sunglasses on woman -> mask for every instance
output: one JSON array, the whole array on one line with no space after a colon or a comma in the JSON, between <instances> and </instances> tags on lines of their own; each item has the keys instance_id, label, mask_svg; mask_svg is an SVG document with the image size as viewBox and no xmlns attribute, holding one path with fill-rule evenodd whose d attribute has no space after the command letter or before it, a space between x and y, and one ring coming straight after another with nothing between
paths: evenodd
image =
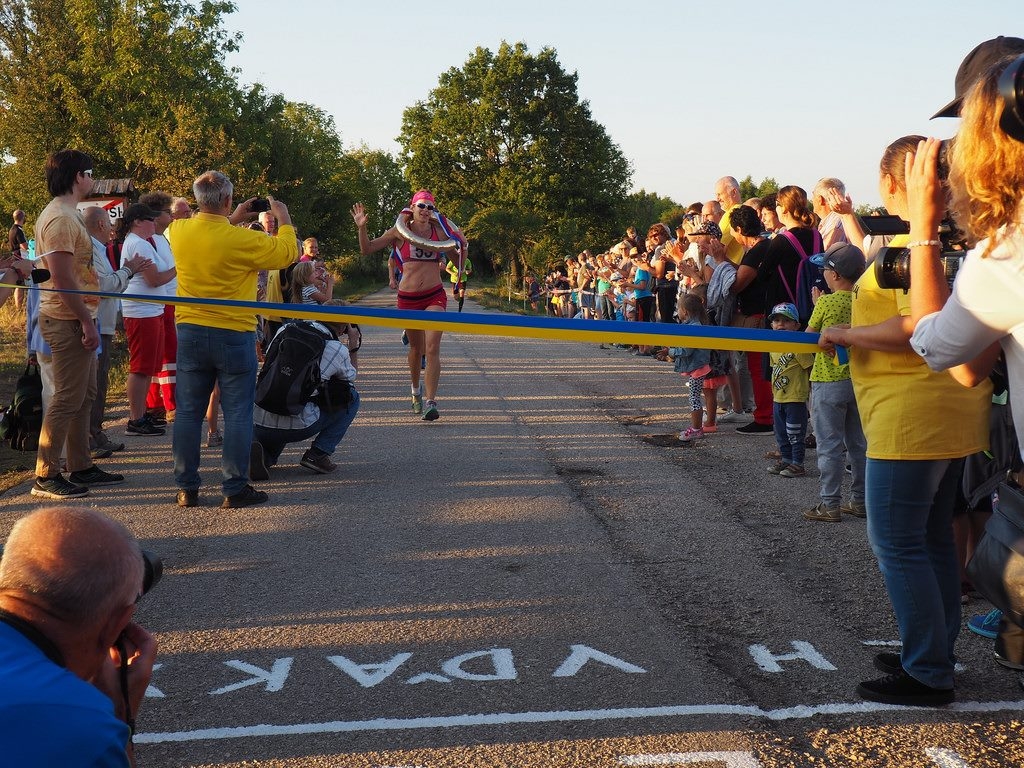
<instances>
[{"instance_id":1,"label":"sunglasses on woman","mask_svg":"<svg viewBox=\"0 0 1024 768\"><path fill-rule=\"evenodd\" d=\"M430 211L434 211L437 209L433 205L429 204L421 203L416 203L416 207L420 209L426 209Z\"/></svg>"}]
</instances>

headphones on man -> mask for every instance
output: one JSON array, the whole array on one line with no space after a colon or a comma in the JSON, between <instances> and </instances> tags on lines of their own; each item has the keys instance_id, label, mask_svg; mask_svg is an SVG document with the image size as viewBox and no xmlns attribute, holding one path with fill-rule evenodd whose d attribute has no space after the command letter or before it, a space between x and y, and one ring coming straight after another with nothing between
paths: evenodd
<instances>
[{"instance_id":1,"label":"headphones on man","mask_svg":"<svg viewBox=\"0 0 1024 768\"><path fill-rule=\"evenodd\" d=\"M999 91L1004 101L1004 107L1000 121L1000 128L1008 135L1017 141L1024 142L1024 54L1011 62L999 77L998 84Z\"/></svg>"}]
</instances>

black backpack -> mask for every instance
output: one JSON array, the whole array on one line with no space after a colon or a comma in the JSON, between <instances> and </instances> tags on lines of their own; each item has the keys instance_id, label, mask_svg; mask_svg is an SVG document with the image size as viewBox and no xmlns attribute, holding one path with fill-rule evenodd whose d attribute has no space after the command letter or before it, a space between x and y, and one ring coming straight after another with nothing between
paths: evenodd
<instances>
[{"instance_id":1,"label":"black backpack","mask_svg":"<svg viewBox=\"0 0 1024 768\"><path fill-rule=\"evenodd\" d=\"M326 341L336 339L334 333L320 324L302 320L285 323L272 340L267 350L263 366L257 378L255 404L269 412L284 416L295 416L301 413L306 404L315 398L321 385L321 371L320 364Z\"/></svg>"},{"instance_id":2,"label":"black backpack","mask_svg":"<svg viewBox=\"0 0 1024 768\"><path fill-rule=\"evenodd\" d=\"M8 441L14 450L29 452L36 452L43 420L42 391L42 382L38 366L29 364L17 381L14 397L0 420L0 439Z\"/></svg>"}]
</instances>

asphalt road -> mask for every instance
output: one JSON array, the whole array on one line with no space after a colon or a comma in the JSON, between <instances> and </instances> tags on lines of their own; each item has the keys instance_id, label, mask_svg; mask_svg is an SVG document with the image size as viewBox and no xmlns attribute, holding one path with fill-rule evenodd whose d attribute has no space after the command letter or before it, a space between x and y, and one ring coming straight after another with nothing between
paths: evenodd
<instances>
[{"instance_id":1,"label":"asphalt road","mask_svg":"<svg viewBox=\"0 0 1024 768\"><path fill-rule=\"evenodd\" d=\"M847 518L839 525L805 522L798 513L817 502L816 470L800 480L766 474L771 437L741 436L728 429L689 446L673 439L687 420L685 388L668 364L590 345L447 333L442 346L441 420L427 424L411 413L400 332L367 327L360 359L361 411L336 455L339 471L322 477L297 466L301 446L292 446L264 484L271 502L256 508L221 511L216 449L204 449L203 507L176 508L167 437L125 437L129 449L101 465L129 475L125 485L96 490L85 502L122 520L166 563L163 581L141 601L137 618L159 637L159 666L139 721L137 756L141 766L365 766L370 767L695 765L734 768L789 766L936 766L950 768L1024 765L1020 727L1024 698L1016 675L991 662L992 644L964 630L959 643L958 703L942 709L908 709L863 703L853 692L858 681L875 676L871 656L899 640L861 519ZM0 496L0 535L36 504L24 485ZM126 406L113 403L111 435L122 435ZM976 601L965 608L965 618L989 607ZM365 303L392 306L386 291Z\"/></svg>"}]
</instances>

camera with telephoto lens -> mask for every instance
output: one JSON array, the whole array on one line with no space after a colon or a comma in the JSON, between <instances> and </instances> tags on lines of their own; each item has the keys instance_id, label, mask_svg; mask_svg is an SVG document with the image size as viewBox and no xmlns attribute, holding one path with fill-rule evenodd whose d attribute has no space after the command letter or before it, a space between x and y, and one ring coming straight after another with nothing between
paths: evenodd
<instances>
[{"instance_id":1,"label":"camera with telephoto lens","mask_svg":"<svg viewBox=\"0 0 1024 768\"><path fill-rule=\"evenodd\" d=\"M911 282L910 257L910 249L903 247L886 247L881 249L875 258L875 276L880 287L887 289L901 289L905 292L909 290ZM951 290L957 273L962 264L966 249L966 239L964 234L956 225L948 213L939 225L939 239L941 243L941 253L939 257L942 262L945 279ZM952 140L945 140L941 142L937 164L937 176L944 186L949 175L948 152ZM899 233L909 233L909 225L900 220ZM893 234L896 232L885 232L880 234ZM868 234L877 234L873 230Z\"/></svg>"},{"instance_id":2,"label":"camera with telephoto lens","mask_svg":"<svg viewBox=\"0 0 1024 768\"><path fill-rule=\"evenodd\" d=\"M153 552L143 549L141 551L144 564L144 569L142 589L142 595L147 593L160 581L163 571L163 563L161 558ZM0 559L2 559L4 549L3 544L0 544Z\"/></svg>"}]
</instances>

